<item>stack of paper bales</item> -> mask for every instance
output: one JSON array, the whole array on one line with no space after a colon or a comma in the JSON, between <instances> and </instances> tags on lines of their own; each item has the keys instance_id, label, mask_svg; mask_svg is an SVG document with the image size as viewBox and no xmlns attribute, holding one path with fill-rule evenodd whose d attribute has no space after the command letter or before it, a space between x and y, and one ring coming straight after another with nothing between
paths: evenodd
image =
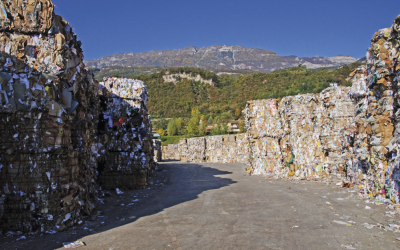
<instances>
[{"instance_id":1,"label":"stack of paper bales","mask_svg":"<svg viewBox=\"0 0 400 250\"><path fill-rule=\"evenodd\" d=\"M99 160L99 184L106 189L127 189L144 188L147 184L147 178L153 167L154 159L154 153L152 145L152 133L151 120L147 110L147 88L143 81L123 78L106 78L100 84L100 106L101 110L98 130L99 134L99 145L102 150L102 154Z\"/></svg>"},{"instance_id":2,"label":"stack of paper bales","mask_svg":"<svg viewBox=\"0 0 400 250\"><path fill-rule=\"evenodd\" d=\"M11 1L2 0L0 14L1 25L0 30L0 150L0 231L45 232L53 229L62 230L74 225L85 215L89 214L95 209L97 201L95 183L98 150L95 139L98 117L98 83L94 81L92 73L84 67L81 45L68 22L53 13L54 4L49 0Z\"/></svg>"},{"instance_id":3,"label":"stack of paper bales","mask_svg":"<svg viewBox=\"0 0 400 250\"><path fill-rule=\"evenodd\" d=\"M244 111L247 130L246 135L249 141L249 163L254 174L261 174L274 172L282 168L282 156L279 143L279 139L283 133L283 124L278 111L278 104L277 100L267 99L269 100L257 100L248 102Z\"/></svg>"},{"instance_id":4,"label":"stack of paper bales","mask_svg":"<svg viewBox=\"0 0 400 250\"><path fill-rule=\"evenodd\" d=\"M399 203L400 179L400 160L398 152L399 148L399 122L400 112L399 105L397 101L399 93L398 88L400 73L399 31L400 19L400 14L395 20L391 28L382 29L375 33L371 42L371 47L367 52L367 59L368 63L367 68L361 67L351 74L353 81L353 88L350 95L357 104L356 109L355 118L357 126L357 133L355 137L355 157L353 161L352 179L352 183L357 184L362 188L364 195L378 196L382 199L390 198L394 202Z\"/></svg>"},{"instance_id":5,"label":"stack of paper bales","mask_svg":"<svg viewBox=\"0 0 400 250\"><path fill-rule=\"evenodd\" d=\"M346 173L346 162L352 158L352 151L343 140L351 131L351 126L355 124L353 120L354 106L348 95L350 88L333 85L318 94L308 94L285 97L278 104L276 100L263 100L249 101L244 112L248 129L246 134L250 141L249 147L250 157L250 171L254 174L270 174L278 177L303 179L308 177L319 178L329 176L333 174L337 177L341 176L338 172Z\"/></svg>"}]
</instances>

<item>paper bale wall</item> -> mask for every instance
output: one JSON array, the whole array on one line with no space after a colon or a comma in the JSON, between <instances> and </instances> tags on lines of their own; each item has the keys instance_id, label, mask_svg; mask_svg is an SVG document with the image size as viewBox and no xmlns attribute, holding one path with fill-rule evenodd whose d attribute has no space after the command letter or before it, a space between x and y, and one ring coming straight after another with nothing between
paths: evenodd
<instances>
[{"instance_id":1,"label":"paper bale wall","mask_svg":"<svg viewBox=\"0 0 400 250\"><path fill-rule=\"evenodd\" d=\"M246 135L249 141L249 160L248 164L253 167L253 172L256 174L275 171L282 167L282 156L278 139L282 137L284 130L284 124L280 118L277 100L256 100L254 101L248 102L244 111L245 119L245 125L247 129Z\"/></svg>"},{"instance_id":2,"label":"paper bale wall","mask_svg":"<svg viewBox=\"0 0 400 250\"><path fill-rule=\"evenodd\" d=\"M100 84L99 95L100 93L100 118L98 130L99 134L99 142L98 146L101 147L101 155L98 160L99 184L106 189L116 189L114 188L127 189L144 188L147 184L147 179L148 175L152 170L154 163L154 150L152 146L151 121L147 109L147 102L148 98L146 85L142 81L130 79L106 78Z\"/></svg>"},{"instance_id":3,"label":"paper bale wall","mask_svg":"<svg viewBox=\"0 0 400 250\"><path fill-rule=\"evenodd\" d=\"M400 129L399 119L400 115L399 102L400 52L400 14L395 20L392 27L380 30L374 35L371 41L371 47L367 52L368 67L361 67L352 72L353 87L350 94L356 104L355 118L357 129L354 142L355 155L349 173L349 180L352 184L357 185L363 190L363 194L377 196L383 199L388 198L399 204L400 177L399 135Z\"/></svg>"},{"instance_id":4,"label":"paper bale wall","mask_svg":"<svg viewBox=\"0 0 400 250\"><path fill-rule=\"evenodd\" d=\"M188 161L188 153L189 155L188 147L188 143L186 138L183 138L182 140L181 138L178 144L178 152L180 160L186 162Z\"/></svg>"},{"instance_id":5,"label":"paper bale wall","mask_svg":"<svg viewBox=\"0 0 400 250\"><path fill-rule=\"evenodd\" d=\"M162 159L165 160L179 160L181 159L179 151L178 144L170 144L166 146L161 146L162 152Z\"/></svg>"},{"instance_id":6,"label":"paper bale wall","mask_svg":"<svg viewBox=\"0 0 400 250\"><path fill-rule=\"evenodd\" d=\"M236 141L236 135L222 135L216 136L205 137L206 142L205 149L205 162L220 163L236 162L238 158L237 152L238 153Z\"/></svg>"},{"instance_id":7,"label":"paper bale wall","mask_svg":"<svg viewBox=\"0 0 400 250\"><path fill-rule=\"evenodd\" d=\"M224 137L221 135L217 136L212 136L206 139L206 144L207 148L205 150L205 156L207 160L207 162L217 163L219 162L223 162L223 158L226 154L225 150L224 141L223 142Z\"/></svg>"},{"instance_id":8,"label":"paper bale wall","mask_svg":"<svg viewBox=\"0 0 400 250\"><path fill-rule=\"evenodd\" d=\"M236 158L234 161L234 162L239 163L247 163L249 159L249 154L248 149L249 151L248 139L244 133L242 134L237 134L235 135L236 139Z\"/></svg>"},{"instance_id":9,"label":"paper bale wall","mask_svg":"<svg viewBox=\"0 0 400 250\"><path fill-rule=\"evenodd\" d=\"M186 162L204 162L221 163L240 162L245 163L248 158L248 144L244 134L237 134L235 135L224 135L214 136L183 139L180 140L179 144L171 144L167 146L162 146L163 154L161 159L168 160L180 160Z\"/></svg>"},{"instance_id":10,"label":"paper bale wall","mask_svg":"<svg viewBox=\"0 0 400 250\"><path fill-rule=\"evenodd\" d=\"M191 162L205 162L206 158L205 159L206 141L204 137L199 137L197 138L191 138L186 140L187 144L187 148L186 161Z\"/></svg>"},{"instance_id":11,"label":"paper bale wall","mask_svg":"<svg viewBox=\"0 0 400 250\"><path fill-rule=\"evenodd\" d=\"M44 232L53 229L62 230L75 224L85 214L89 214L96 206L95 174L97 166L96 155L95 132L97 125L97 93L98 83L93 80L93 76L82 63L83 55L80 44L69 23L53 13L54 6L50 0L14 1L1 0L0 17L1 21L0 36L0 134L0 231Z\"/></svg>"},{"instance_id":12,"label":"paper bale wall","mask_svg":"<svg viewBox=\"0 0 400 250\"><path fill-rule=\"evenodd\" d=\"M319 94L309 94L285 97L279 103L275 100L261 100L249 101L244 111L250 152L248 172L255 174L271 174L283 177L303 178L328 176L332 174L339 175L347 158L351 158L352 151L347 150L348 143L343 142L343 138L348 134L353 123L354 104L347 94L351 88L335 86L326 89Z\"/></svg>"},{"instance_id":13,"label":"paper bale wall","mask_svg":"<svg viewBox=\"0 0 400 250\"><path fill-rule=\"evenodd\" d=\"M400 15L395 20L391 28L382 29L376 33L371 41L371 47L367 53L368 65L360 67L352 72L350 76L353 84L351 88L339 87L328 88L320 94L301 95L283 98L279 105L279 113L283 126L283 133L274 132L269 125L277 123L267 119L266 115L274 113L273 100L261 100L249 102L245 111L248 130L247 134L250 139L250 166L249 171L259 175L269 173L280 177L305 178L331 178L332 176L340 178L345 186L356 186L360 188L362 195L377 197L377 201L386 202L389 198L392 202L399 203L400 177L399 136L400 128L400 105L398 101L400 69ZM277 156L275 163L273 156L278 155L278 146L268 147L268 145L276 145L276 139L280 142L280 149L282 153L282 163Z\"/></svg>"}]
</instances>

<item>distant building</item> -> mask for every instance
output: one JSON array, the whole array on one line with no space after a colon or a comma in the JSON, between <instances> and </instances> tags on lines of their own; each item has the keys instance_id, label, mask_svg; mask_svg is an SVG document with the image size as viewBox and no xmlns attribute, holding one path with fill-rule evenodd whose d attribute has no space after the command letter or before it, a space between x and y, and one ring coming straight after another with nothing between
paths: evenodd
<instances>
[{"instance_id":1,"label":"distant building","mask_svg":"<svg viewBox=\"0 0 400 250\"><path fill-rule=\"evenodd\" d=\"M239 126L239 122L238 120L235 120L228 122L227 126L228 124L229 131L236 132L240 132Z\"/></svg>"},{"instance_id":2,"label":"distant building","mask_svg":"<svg viewBox=\"0 0 400 250\"><path fill-rule=\"evenodd\" d=\"M237 120L233 120L226 123L228 127L228 131L233 132L240 132L239 125L239 121ZM208 126L207 124L206 130L207 132L211 132L212 128L218 124L209 124ZM221 124L222 126L225 124Z\"/></svg>"}]
</instances>

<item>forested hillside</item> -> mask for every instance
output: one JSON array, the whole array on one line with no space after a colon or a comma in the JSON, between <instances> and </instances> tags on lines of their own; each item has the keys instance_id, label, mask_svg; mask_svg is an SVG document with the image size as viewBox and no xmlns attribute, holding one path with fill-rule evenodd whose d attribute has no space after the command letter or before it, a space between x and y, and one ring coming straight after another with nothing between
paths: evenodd
<instances>
[{"instance_id":1,"label":"forested hillside","mask_svg":"<svg viewBox=\"0 0 400 250\"><path fill-rule=\"evenodd\" d=\"M143 81L147 84L149 92L149 99L148 108L153 118L164 117L189 117L193 108L198 108L201 114L211 117L223 120L238 119L241 115L241 110L243 110L247 101L256 99L279 98L290 95L310 93L317 93L329 86L329 83L337 83L340 85L349 85L346 79L352 70L357 67L360 63L356 63L332 70L325 69L315 70L310 70L303 67L297 67L280 70L275 71L271 73L264 73L258 72L246 75L218 75L208 70L197 68L174 68L167 70L170 72L179 72L192 73L193 76L199 74L206 79L213 79L214 86L190 80L184 79L177 83L166 83L163 79L166 70L161 70L160 72L148 75L142 74L139 75L135 74L130 75L128 71L121 72L123 77L134 77ZM118 70L115 70L113 75L119 74Z\"/></svg>"}]
</instances>

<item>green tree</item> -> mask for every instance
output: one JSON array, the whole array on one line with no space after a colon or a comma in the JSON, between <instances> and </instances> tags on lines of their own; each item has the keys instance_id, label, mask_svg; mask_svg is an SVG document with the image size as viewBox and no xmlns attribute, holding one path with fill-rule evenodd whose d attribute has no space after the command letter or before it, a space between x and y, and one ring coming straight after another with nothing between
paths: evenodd
<instances>
[{"instance_id":1,"label":"green tree","mask_svg":"<svg viewBox=\"0 0 400 250\"><path fill-rule=\"evenodd\" d=\"M166 130L168 126L168 120L164 118L162 118L158 119L158 120L154 122L154 127L157 129L161 129Z\"/></svg>"},{"instance_id":2,"label":"green tree","mask_svg":"<svg viewBox=\"0 0 400 250\"><path fill-rule=\"evenodd\" d=\"M207 120L205 116L201 116L199 127L199 131L198 136L205 136L207 131L206 132L207 125L208 124L204 121Z\"/></svg>"},{"instance_id":3,"label":"green tree","mask_svg":"<svg viewBox=\"0 0 400 250\"><path fill-rule=\"evenodd\" d=\"M212 135L221 135L222 133L221 124L215 124L212 129L211 132Z\"/></svg>"},{"instance_id":4,"label":"green tree","mask_svg":"<svg viewBox=\"0 0 400 250\"><path fill-rule=\"evenodd\" d=\"M224 112L220 115L222 116L220 116L222 121L227 121L232 120L232 115L230 110L226 112Z\"/></svg>"},{"instance_id":5,"label":"green tree","mask_svg":"<svg viewBox=\"0 0 400 250\"><path fill-rule=\"evenodd\" d=\"M177 129L176 124L174 119L170 119L168 125L168 134L169 136L173 136L177 134Z\"/></svg>"},{"instance_id":6,"label":"green tree","mask_svg":"<svg viewBox=\"0 0 400 250\"><path fill-rule=\"evenodd\" d=\"M238 118L240 117L242 113L240 109L236 108L235 113L235 117Z\"/></svg>"},{"instance_id":7,"label":"green tree","mask_svg":"<svg viewBox=\"0 0 400 250\"><path fill-rule=\"evenodd\" d=\"M157 129L157 133L162 136L165 136L166 132L165 134L165 130L164 130L160 128L161 129Z\"/></svg>"},{"instance_id":8,"label":"green tree","mask_svg":"<svg viewBox=\"0 0 400 250\"><path fill-rule=\"evenodd\" d=\"M243 120L240 120L238 126L238 127L240 131L240 133L245 133L245 124Z\"/></svg>"},{"instance_id":9,"label":"green tree","mask_svg":"<svg viewBox=\"0 0 400 250\"><path fill-rule=\"evenodd\" d=\"M210 116L208 119L207 124L209 125L213 124L213 118Z\"/></svg>"},{"instance_id":10,"label":"green tree","mask_svg":"<svg viewBox=\"0 0 400 250\"><path fill-rule=\"evenodd\" d=\"M229 132L229 128L227 123L224 123L222 127L221 133L223 134L227 134Z\"/></svg>"},{"instance_id":11,"label":"green tree","mask_svg":"<svg viewBox=\"0 0 400 250\"><path fill-rule=\"evenodd\" d=\"M191 137L195 137L199 135L199 128L201 115L198 109L197 108L193 108L195 109L192 109L191 116L188 123L186 130L187 130L187 133L186 133L189 138Z\"/></svg>"},{"instance_id":12,"label":"green tree","mask_svg":"<svg viewBox=\"0 0 400 250\"><path fill-rule=\"evenodd\" d=\"M181 135L185 132L183 130L184 122L182 118L178 118L174 120L177 133L177 134Z\"/></svg>"}]
</instances>

